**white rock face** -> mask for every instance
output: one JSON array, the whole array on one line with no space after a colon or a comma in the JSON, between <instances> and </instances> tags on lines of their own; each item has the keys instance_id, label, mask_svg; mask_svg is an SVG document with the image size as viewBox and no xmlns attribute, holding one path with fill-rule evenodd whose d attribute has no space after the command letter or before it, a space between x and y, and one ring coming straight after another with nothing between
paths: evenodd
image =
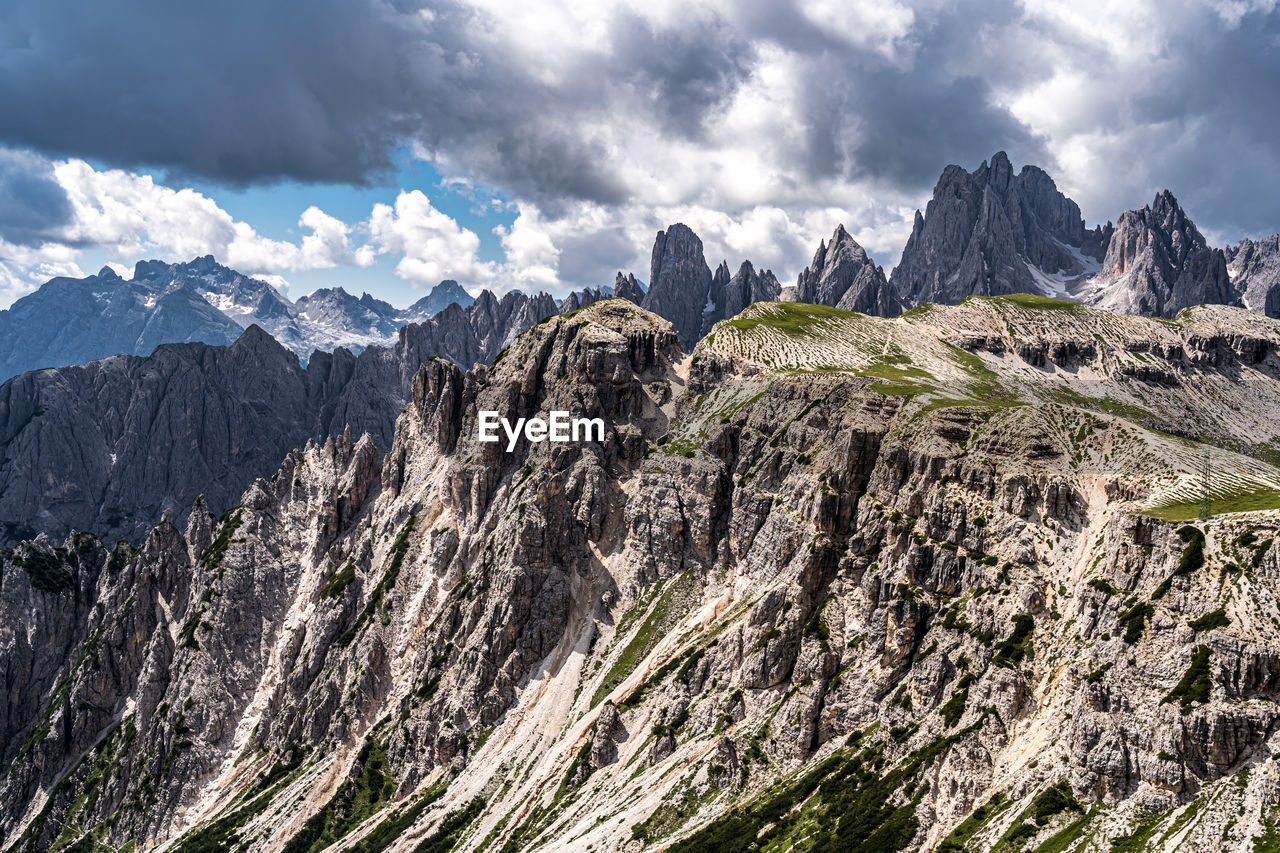
<instances>
[{"instance_id":1,"label":"white rock face","mask_svg":"<svg viewBox=\"0 0 1280 853\"><path fill-rule=\"evenodd\" d=\"M874 319L823 306L754 305L685 355L671 325L619 298L534 326L488 369L430 361L417 373L389 450L345 436L291 451L275 476L255 482L221 521L198 509L182 531L164 518L139 550L109 553L90 536L25 544L0 556L0 671L11 674L1 721L0 825L7 850L47 849L59 843L268 850L383 849L406 851L449 838L454 850L708 850L727 839L933 851L963 822L970 851L1075 839L1076 850L1110 850L1113 840L1141 831L1167 849L1252 850L1276 799L1280 475L1266 449L1279 439L1280 325L1251 311L1208 306L1166 323L1037 298L1010 296ZM593 412L608 424L604 442L520 444L514 453L475 440L477 412L491 410L514 420L556 410ZM1212 518L1197 521L1206 449Z\"/></svg>"}]
</instances>

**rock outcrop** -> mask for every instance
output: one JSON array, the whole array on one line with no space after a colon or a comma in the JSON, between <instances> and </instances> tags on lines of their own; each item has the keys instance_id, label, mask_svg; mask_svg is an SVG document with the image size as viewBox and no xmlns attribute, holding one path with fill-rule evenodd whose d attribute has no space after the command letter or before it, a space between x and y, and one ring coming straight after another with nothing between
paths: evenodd
<instances>
[{"instance_id":1,"label":"rock outcrop","mask_svg":"<svg viewBox=\"0 0 1280 853\"><path fill-rule=\"evenodd\" d=\"M1273 318L1280 318L1280 234L1274 234L1256 241L1246 238L1235 246L1224 250L1228 273L1233 287L1242 305Z\"/></svg>"},{"instance_id":2,"label":"rock outcrop","mask_svg":"<svg viewBox=\"0 0 1280 853\"><path fill-rule=\"evenodd\" d=\"M1158 194L1151 205L1125 212L1117 221L1101 271L1079 295L1084 301L1100 307L1132 314L1172 317L1184 308L1199 304L1234 304L1237 298L1228 274L1226 258L1222 250L1210 247L1169 190Z\"/></svg>"},{"instance_id":3,"label":"rock outcrop","mask_svg":"<svg viewBox=\"0 0 1280 853\"><path fill-rule=\"evenodd\" d=\"M690 350L702 336L706 317L715 307L711 296L712 274L705 260L702 242L688 226L678 223L658 232L652 251L649 287L641 304L644 308L671 321L685 350Z\"/></svg>"},{"instance_id":4,"label":"rock outcrop","mask_svg":"<svg viewBox=\"0 0 1280 853\"><path fill-rule=\"evenodd\" d=\"M620 270L616 276L613 288L613 295L627 300L639 305L644 301L645 292L633 274L629 273L624 277Z\"/></svg>"},{"instance_id":5,"label":"rock outcrop","mask_svg":"<svg viewBox=\"0 0 1280 853\"><path fill-rule=\"evenodd\" d=\"M827 305L861 313L885 317L896 316L902 312L903 305L895 290L886 279L883 269L872 261L865 251L845 229L843 225L838 225L829 243L822 241L810 265L800 275L791 298L798 302Z\"/></svg>"},{"instance_id":6,"label":"rock outcrop","mask_svg":"<svg viewBox=\"0 0 1280 853\"><path fill-rule=\"evenodd\" d=\"M954 164L944 170L923 215L917 211L912 232L889 281L903 300L913 305L929 302L955 303L968 296L1025 293L1059 295L1066 292L1067 283L1096 269L1109 240L1108 229L1087 230L1077 205L1058 191L1052 179L1041 169L1028 165L1015 174L1006 153L999 152L972 173Z\"/></svg>"},{"instance_id":7,"label":"rock outcrop","mask_svg":"<svg viewBox=\"0 0 1280 853\"><path fill-rule=\"evenodd\" d=\"M701 241L693 231L680 222L657 234L653 249L650 284L641 304L646 309L672 322L684 348L688 351L720 321L732 317L754 302L777 300L782 288L771 270L757 271L749 261L743 261L737 273L731 274L727 261L723 261L714 274L706 264ZM634 280L623 282L620 272L614 295L634 294ZM625 293L616 292L619 286Z\"/></svg>"}]
</instances>

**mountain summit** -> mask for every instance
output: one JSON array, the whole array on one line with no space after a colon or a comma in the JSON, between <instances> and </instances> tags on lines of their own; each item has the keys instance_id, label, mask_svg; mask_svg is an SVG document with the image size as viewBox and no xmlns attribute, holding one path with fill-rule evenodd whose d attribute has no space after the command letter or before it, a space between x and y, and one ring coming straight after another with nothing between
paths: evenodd
<instances>
[{"instance_id":1,"label":"mountain summit","mask_svg":"<svg viewBox=\"0 0 1280 853\"><path fill-rule=\"evenodd\" d=\"M1221 249L1211 248L1168 189L1157 194L1152 204L1123 213L1117 221L1101 270L1078 295L1082 300L1094 305L1132 314L1172 317L1184 308L1199 304L1233 304L1237 299L1228 274L1226 257Z\"/></svg>"},{"instance_id":2,"label":"mountain summit","mask_svg":"<svg viewBox=\"0 0 1280 853\"><path fill-rule=\"evenodd\" d=\"M895 289L889 284L881 267L873 262L862 247L840 224L829 242L821 242L810 265L800 275L797 283L787 298L791 301L826 305L878 316L895 316L903 310L902 303Z\"/></svg>"},{"instance_id":3,"label":"mountain summit","mask_svg":"<svg viewBox=\"0 0 1280 853\"><path fill-rule=\"evenodd\" d=\"M1028 165L1015 175L1007 154L999 152L972 173L954 164L944 170L923 215L917 212L911 234L890 280L907 304L934 302L953 304L969 296L1019 293L1066 294L1066 282L1097 269L1110 236L1108 229L1087 230L1077 205L1059 191L1051 178L1040 168Z\"/></svg>"}]
</instances>

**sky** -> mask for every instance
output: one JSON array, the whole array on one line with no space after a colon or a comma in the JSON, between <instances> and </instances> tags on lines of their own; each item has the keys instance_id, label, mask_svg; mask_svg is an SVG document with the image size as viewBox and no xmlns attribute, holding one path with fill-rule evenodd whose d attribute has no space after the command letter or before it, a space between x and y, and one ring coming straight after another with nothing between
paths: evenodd
<instances>
[{"instance_id":1,"label":"sky","mask_svg":"<svg viewBox=\"0 0 1280 853\"><path fill-rule=\"evenodd\" d=\"M334 284L405 305L445 277L477 289L566 292L610 283L619 269L646 279L655 231L681 220L701 235L711 264L749 259L789 284L839 222L889 270L945 164L975 168L997 150L1046 169L1094 225L1147 203L1167 186L1215 245L1280 232L1280 9L1259 0L1204 2L899 2L895 0L625 0L621 2L349 0L135 0L90 4L68 0L8 0L0 5L0 308L56 275L85 276L108 264L126 276L138 259L186 260L204 254L278 284L291 298Z\"/></svg>"}]
</instances>

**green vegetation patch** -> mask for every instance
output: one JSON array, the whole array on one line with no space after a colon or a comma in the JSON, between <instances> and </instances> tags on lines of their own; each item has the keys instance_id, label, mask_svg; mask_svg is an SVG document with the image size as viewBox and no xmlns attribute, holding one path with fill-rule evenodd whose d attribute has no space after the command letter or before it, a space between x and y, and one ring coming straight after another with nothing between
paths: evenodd
<instances>
[{"instance_id":1,"label":"green vegetation patch","mask_svg":"<svg viewBox=\"0 0 1280 853\"><path fill-rule=\"evenodd\" d=\"M1185 545L1177 566L1171 576L1165 579L1154 592L1152 596L1153 600L1161 598L1170 588L1173 578L1189 574L1201 568L1205 564L1204 551L1206 540L1203 531L1195 527L1185 526L1179 529L1178 533Z\"/></svg>"},{"instance_id":2,"label":"green vegetation patch","mask_svg":"<svg viewBox=\"0 0 1280 853\"><path fill-rule=\"evenodd\" d=\"M341 839L379 810L395 793L395 780L387 773L386 750L385 743L370 741L365 744L357 758L354 777L348 780L320 811L311 817L284 848L284 853L313 853L328 847Z\"/></svg>"},{"instance_id":3,"label":"green vegetation patch","mask_svg":"<svg viewBox=\"0 0 1280 853\"><path fill-rule=\"evenodd\" d=\"M217 533L211 544L202 554L199 561L200 569L207 572L219 568L227 550L232 542L236 533L243 522L243 509L240 505L229 509L223 513L217 524Z\"/></svg>"},{"instance_id":4,"label":"green vegetation patch","mask_svg":"<svg viewBox=\"0 0 1280 853\"><path fill-rule=\"evenodd\" d=\"M858 319L862 316L854 312L827 306L789 302L767 303L767 308L758 307L748 316L741 316L725 321L728 326L741 331L750 331L760 326L775 330L794 338L809 338L814 326L826 322Z\"/></svg>"},{"instance_id":5,"label":"green vegetation patch","mask_svg":"<svg viewBox=\"0 0 1280 853\"><path fill-rule=\"evenodd\" d=\"M1265 510L1280 509L1280 489L1268 487L1260 487L1256 489L1224 494L1212 494L1210 504L1210 515L1215 516L1225 514L1249 512ZM1146 515L1167 521L1178 522L1192 521L1201 516L1202 502L1198 500L1186 501L1167 504L1143 510Z\"/></svg>"},{"instance_id":6,"label":"green vegetation patch","mask_svg":"<svg viewBox=\"0 0 1280 853\"><path fill-rule=\"evenodd\" d=\"M408 550L411 535L417 524L417 516L411 516L400 530L392 546L390 558L382 578L372 592L368 601L360 613L354 625L336 640L339 646L349 645L363 627L373 616L382 603L387 592L393 588Z\"/></svg>"},{"instance_id":7,"label":"green vegetation patch","mask_svg":"<svg viewBox=\"0 0 1280 853\"><path fill-rule=\"evenodd\" d=\"M200 825L181 837L173 849L173 853L218 853L234 849L245 841L239 831L265 810L274 795L291 780L302 763L303 752L295 747L290 758L280 760L241 798L245 801L240 805L231 807L219 816Z\"/></svg>"},{"instance_id":8,"label":"green vegetation patch","mask_svg":"<svg viewBox=\"0 0 1280 853\"><path fill-rule=\"evenodd\" d=\"M351 853L377 853L386 849L404 834L418 819L425 810L440 799L448 787L442 783L433 786L393 811L351 849Z\"/></svg>"},{"instance_id":9,"label":"green vegetation patch","mask_svg":"<svg viewBox=\"0 0 1280 853\"><path fill-rule=\"evenodd\" d=\"M12 563L27 573L32 587L39 590L56 594L73 590L75 586L75 577L67 563L67 553L65 548L58 547L51 553L27 544L18 551L12 552L11 557Z\"/></svg>"},{"instance_id":10,"label":"green vegetation patch","mask_svg":"<svg viewBox=\"0 0 1280 853\"><path fill-rule=\"evenodd\" d=\"M959 681L950 698L940 709L940 713L948 729L953 728L959 721L963 715L967 702L969 686L977 679L973 673L966 673Z\"/></svg>"},{"instance_id":11,"label":"green vegetation patch","mask_svg":"<svg viewBox=\"0 0 1280 853\"><path fill-rule=\"evenodd\" d=\"M815 853L889 853L907 848L920 826L915 809L928 786L921 781L922 773L946 750L981 724L981 719L976 724L914 752L890 768L885 768L884 743L877 742L855 752L858 736L850 737L851 744L836 752L791 783L773 787L668 848L671 853L741 853L761 849L801 849Z\"/></svg>"},{"instance_id":12,"label":"green vegetation patch","mask_svg":"<svg viewBox=\"0 0 1280 853\"><path fill-rule=\"evenodd\" d=\"M591 707L595 707L624 680L647 655L670 628L675 624L683 610L673 605L677 600L691 594L697 582L690 572L686 571L671 581L650 610L641 625L621 652L596 690L591 702Z\"/></svg>"},{"instance_id":13,"label":"green vegetation patch","mask_svg":"<svg viewBox=\"0 0 1280 853\"><path fill-rule=\"evenodd\" d=\"M1124 626L1123 638L1126 643L1131 645L1137 642L1141 637L1146 621L1154 615L1154 607L1149 603L1143 602L1135 605L1120 616L1120 620Z\"/></svg>"},{"instance_id":14,"label":"green vegetation patch","mask_svg":"<svg viewBox=\"0 0 1280 853\"><path fill-rule=\"evenodd\" d=\"M1192 629L1196 631L1205 631L1224 627L1230 624L1230 620L1227 616L1224 608L1220 608L1191 621L1189 624Z\"/></svg>"},{"instance_id":15,"label":"green vegetation patch","mask_svg":"<svg viewBox=\"0 0 1280 853\"><path fill-rule=\"evenodd\" d=\"M482 797L476 797L465 806L448 814L439 828L415 847L413 853L446 853L454 849L470 825L484 810L486 802Z\"/></svg>"},{"instance_id":16,"label":"green vegetation patch","mask_svg":"<svg viewBox=\"0 0 1280 853\"><path fill-rule=\"evenodd\" d=\"M1054 816L1067 812L1073 812L1085 817L1085 809L1075 798L1068 783L1063 779L1052 786L1045 789L1035 796L1031 803L1014 822L1002 838L999 846L1010 845L1016 849L1039 834ZM1057 837L1073 829L1071 825L1051 838L1061 845L1061 840ZM1078 836L1079 828L1083 827L1083 822L1070 834Z\"/></svg>"},{"instance_id":17,"label":"green vegetation patch","mask_svg":"<svg viewBox=\"0 0 1280 853\"><path fill-rule=\"evenodd\" d=\"M349 559L329 580L322 588L320 592L322 598L336 598L340 597L348 585L355 580L355 570L354 561Z\"/></svg>"},{"instance_id":18,"label":"green vegetation patch","mask_svg":"<svg viewBox=\"0 0 1280 853\"><path fill-rule=\"evenodd\" d=\"M984 804L980 806L943 840L937 849L937 853L964 853L968 841L985 827L993 819L1005 811L1011 805L1011 801L1006 800L1003 793L997 792Z\"/></svg>"},{"instance_id":19,"label":"green vegetation patch","mask_svg":"<svg viewBox=\"0 0 1280 853\"><path fill-rule=\"evenodd\" d=\"M1017 664L1026 658L1033 655L1031 640L1034 630L1034 618L1028 614L1019 614L1014 617L1014 628L1009 637L1000 643L996 648L996 653L992 661L994 665L1009 668L1016 668Z\"/></svg>"},{"instance_id":20,"label":"green vegetation patch","mask_svg":"<svg viewBox=\"0 0 1280 853\"><path fill-rule=\"evenodd\" d=\"M1191 663L1182 678L1169 694L1162 700L1162 704L1177 701L1183 714L1189 713L1192 704L1201 704L1208 701L1212 690L1211 667L1210 663L1211 651L1208 646L1200 646L1195 650Z\"/></svg>"},{"instance_id":21,"label":"green vegetation patch","mask_svg":"<svg viewBox=\"0 0 1280 853\"><path fill-rule=\"evenodd\" d=\"M958 304L964 305L972 300L993 302L999 304L1008 304L1031 310L1060 311L1080 313L1086 310L1085 306L1076 302L1037 295L1020 293L988 297L967 297Z\"/></svg>"}]
</instances>

